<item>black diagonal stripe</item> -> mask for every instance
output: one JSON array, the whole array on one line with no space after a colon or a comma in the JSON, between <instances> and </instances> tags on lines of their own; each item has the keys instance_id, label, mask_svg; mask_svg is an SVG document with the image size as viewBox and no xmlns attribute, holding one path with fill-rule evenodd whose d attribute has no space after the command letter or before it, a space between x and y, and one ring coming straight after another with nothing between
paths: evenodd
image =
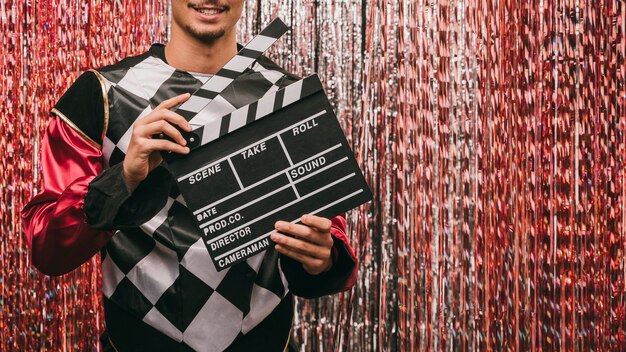
<instances>
[{"instance_id":1,"label":"black diagonal stripe","mask_svg":"<svg viewBox=\"0 0 626 352\"><path fill-rule=\"evenodd\" d=\"M203 89L202 88L198 90L192 95L209 99L214 99L218 94L218 92L214 92L209 90Z\"/></svg>"},{"instance_id":2,"label":"black diagonal stripe","mask_svg":"<svg viewBox=\"0 0 626 352\"><path fill-rule=\"evenodd\" d=\"M274 38L278 38L284 34L285 32L289 30L289 27L279 18L277 18L271 22L267 27L262 30L260 34L266 36Z\"/></svg>"},{"instance_id":3,"label":"black diagonal stripe","mask_svg":"<svg viewBox=\"0 0 626 352\"><path fill-rule=\"evenodd\" d=\"M222 67L216 75L216 76L227 77L225 78L235 79L242 73L240 72L231 70L223 68ZM211 82L210 80L206 83L210 83ZM242 56L238 54L237 56Z\"/></svg>"},{"instance_id":4,"label":"black diagonal stripe","mask_svg":"<svg viewBox=\"0 0 626 352\"><path fill-rule=\"evenodd\" d=\"M180 115L184 117L187 121L189 121L194 117L195 117L197 113L195 112L185 110L181 109L177 109L175 112Z\"/></svg>"},{"instance_id":5,"label":"black diagonal stripe","mask_svg":"<svg viewBox=\"0 0 626 352\"><path fill-rule=\"evenodd\" d=\"M223 116L221 121L220 130L220 134L219 132L220 137L226 135L229 131L229 127L231 118L231 114L226 114L228 115Z\"/></svg>"},{"instance_id":6,"label":"black diagonal stripe","mask_svg":"<svg viewBox=\"0 0 626 352\"><path fill-rule=\"evenodd\" d=\"M279 272L275 269L278 265L278 252L271 247L267 251L259 268L255 282L259 286L271 291L279 297L283 296L285 292L285 288L283 284Z\"/></svg>"},{"instance_id":7,"label":"black diagonal stripe","mask_svg":"<svg viewBox=\"0 0 626 352\"><path fill-rule=\"evenodd\" d=\"M239 51L237 55L249 58L255 59L259 58L262 54L263 53L255 50L244 48L243 48Z\"/></svg>"},{"instance_id":8,"label":"black diagonal stripe","mask_svg":"<svg viewBox=\"0 0 626 352\"><path fill-rule=\"evenodd\" d=\"M279 89L275 94L274 106L273 107L272 112L274 112L282 108L283 100L285 91L283 90L285 89Z\"/></svg>"},{"instance_id":9,"label":"black diagonal stripe","mask_svg":"<svg viewBox=\"0 0 626 352\"><path fill-rule=\"evenodd\" d=\"M258 102L255 102L249 105L249 106L247 115L246 124L248 124L254 121L255 121L255 119L257 107Z\"/></svg>"}]
</instances>

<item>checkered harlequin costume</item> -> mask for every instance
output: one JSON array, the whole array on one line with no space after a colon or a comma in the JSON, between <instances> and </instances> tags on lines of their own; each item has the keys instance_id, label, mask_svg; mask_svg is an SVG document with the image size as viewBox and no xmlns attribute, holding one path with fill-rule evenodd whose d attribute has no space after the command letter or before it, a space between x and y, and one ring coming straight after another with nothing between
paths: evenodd
<instances>
[{"instance_id":1,"label":"checkered harlequin costume","mask_svg":"<svg viewBox=\"0 0 626 352\"><path fill-rule=\"evenodd\" d=\"M50 123L42 145L42 164L44 176L44 191L32 199L23 211L27 239L32 248L33 264L46 274L57 275L74 269L98 251L102 254L102 283L106 325L111 344L121 351L149 350L187 351L259 350L283 350L288 341L293 311L292 294L307 297L316 297L337 292L352 286L355 280L356 259L345 237L345 219L334 217L332 231L335 244L333 251L334 265L330 271L316 276L308 275L300 264L270 249L221 272L216 271L190 214L165 163L157 167L131 195L122 178L122 164L129 142L134 121L147 115L163 100L187 92L192 93L209 79L208 75L190 73L177 70L167 64L162 45L156 44L145 54L125 59L116 64L84 73L61 98L53 110L55 117ZM234 107L241 107L296 80L263 56L221 93L220 97Z\"/></svg>"}]
</instances>

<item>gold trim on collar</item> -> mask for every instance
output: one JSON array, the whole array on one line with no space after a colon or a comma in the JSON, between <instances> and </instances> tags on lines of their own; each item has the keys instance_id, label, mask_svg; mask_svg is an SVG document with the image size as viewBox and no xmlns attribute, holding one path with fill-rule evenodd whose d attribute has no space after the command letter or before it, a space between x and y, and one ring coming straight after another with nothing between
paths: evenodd
<instances>
[{"instance_id":1,"label":"gold trim on collar","mask_svg":"<svg viewBox=\"0 0 626 352\"><path fill-rule=\"evenodd\" d=\"M103 96L104 114L103 129L101 138L103 142L104 140L108 129L109 121L109 108L108 95L106 89L106 84L105 79L96 69L91 69L87 71L89 71L94 73L100 82L102 95Z\"/></svg>"},{"instance_id":2,"label":"gold trim on collar","mask_svg":"<svg viewBox=\"0 0 626 352\"><path fill-rule=\"evenodd\" d=\"M283 352L287 352L288 350L290 340L292 332L293 326L291 327L290 328L287 340L285 346L283 350Z\"/></svg>"},{"instance_id":3,"label":"gold trim on collar","mask_svg":"<svg viewBox=\"0 0 626 352\"><path fill-rule=\"evenodd\" d=\"M57 116L67 124L82 137L90 144L95 147L99 149L101 149L101 145L92 139L86 134L76 125L68 118L61 112L55 108L53 108L51 112Z\"/></svg>"},{"instance_id":4,"label":"gold trim on collar","mask_svg":"<svg viewBox=\"0 0 626 352\"><path fill-rule=\"evenodd\" d=\"M111 346L115 352L119 352L119 351L115 345L114 344L109 335L108 338L107 336L109 342Z\"/></svg>"},{"instance_id":5,"label":"gold trim on collar","mask_svg":"<svg viewBox=\"0 0 626 352\"><path fill-rule=\"evenodd\" d=\"M292 313L291 320L291 327L289 327L289 335L287 335L287 342L285 342L285 348L283 348L283 352L287 352L287 351L289 348L289 342L291 339L291 333L293 330L293 315Z\"/></svg>"}]
</instances>

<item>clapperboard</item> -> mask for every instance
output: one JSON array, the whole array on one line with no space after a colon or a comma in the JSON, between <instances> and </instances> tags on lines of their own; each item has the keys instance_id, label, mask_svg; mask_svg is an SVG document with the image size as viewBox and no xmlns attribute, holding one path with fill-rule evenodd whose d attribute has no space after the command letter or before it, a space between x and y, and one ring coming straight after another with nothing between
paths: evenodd
<instances>
[{"instance_id":1,"label":"clapperboard","mask_svg":"<svg viewBox=\"0 0 626 352\"><path fill-rule=\"evenodd\" d=\"M193 131L183 133L192 152L183 156L172 154L164 155L178 183L181 193L203 236L208 250L217 270L222 270L274 245L269 236L277 219L298 223L303 214L310 213L330 218L371 200L372 196L325 93L317 75L312 75L282 88L269 91L258 100L237 109L219 94L252 64L288 29L280 19L276 19L246 45L215 75L176 110L192 124Z\"/></svg>"}]
</instances>

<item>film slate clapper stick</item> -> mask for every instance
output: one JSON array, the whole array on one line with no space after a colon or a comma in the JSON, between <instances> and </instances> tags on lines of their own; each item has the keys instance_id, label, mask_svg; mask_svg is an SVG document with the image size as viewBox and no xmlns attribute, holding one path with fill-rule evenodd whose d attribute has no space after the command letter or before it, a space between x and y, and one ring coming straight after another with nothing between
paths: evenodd
<instances>
[{"instance_id":1,"label":"film slate clapper stick","mask_svg":"<svg viewBox=\"0 0 626 352\"><path fill-rule=\"evenodd\" d=\"M258 34L253 38L232 58L214 75L210 78L185 102L178 107L175 111L187 119L191 125L196 127L204 125L213 118L218 118L235 109L235 108L218 95L248 68L252 66L261 55L278 40L281 36L287 32L289 28L280 18L276 18ZM221 111L214 108L210 110L205 108L215 99L218 99L220 103L226 107L230 107L231 111Z\"/></svg>"},{"instance_id":2,"label":"film slate clapper stick","mask_svg":"<svg viewBox=\"0 0 626 352\"><path fill-rule=\"evenodd\" d=\"M214 75L207 80L201 87L194 92L188 100L172 110L185 118L194 129L210 121L211 117L218 118L236 109L229 102L222 98L219 94L247 69L253 65L263 53L288 31L289 27L279 18L276 18L254 37ZM200 141L193 138L186 138L189 146L197 145ZM158 138L172 139L168 136L161 134L153 137ZM174 125L185 137L187 132ZM209 110L209 105L213 109Z\"/></svg>"}]
</instances>

